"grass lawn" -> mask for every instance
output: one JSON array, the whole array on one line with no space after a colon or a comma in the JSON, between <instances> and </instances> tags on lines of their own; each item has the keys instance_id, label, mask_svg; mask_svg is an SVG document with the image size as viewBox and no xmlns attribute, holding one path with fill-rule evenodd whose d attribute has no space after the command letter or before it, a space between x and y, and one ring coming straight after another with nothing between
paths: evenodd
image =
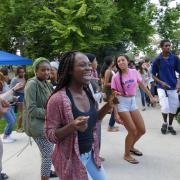
<instances>
[{"instance_id":1,"label":"grass lawn","mask_svg":"<svg viewBox=\"0 0 180 180\"><path fill-rule=\"evenodd\" d=\"M7 123L6 124L6 119L5 121L3 117L1 118L0 119L0 134L3 134L4 130L5 127ZM15 130L17 125L15 124L14 128L12 129ZM16 118L18 115L19 114L16 114ZM17 122L17 117L16 120Z\"/></svg>"},{"instance_id":2,"label":"grass lawn","mask_svg":"<svg viewBox=\"0 0 180 180\"><path fill-rule=\"evenodd\" d=\"M6 125L6 121L2 119L0 121L0 134L2 134Z\"/></svg>"}]
</instances>

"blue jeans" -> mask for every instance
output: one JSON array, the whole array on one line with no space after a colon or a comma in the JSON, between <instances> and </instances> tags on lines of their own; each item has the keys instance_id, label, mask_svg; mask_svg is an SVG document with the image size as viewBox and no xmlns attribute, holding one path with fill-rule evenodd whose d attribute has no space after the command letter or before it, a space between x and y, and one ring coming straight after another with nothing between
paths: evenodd
<instances>
[{"instance_id":1,"label":"blue jeans","mask_svg":"<svg viewBox=\"0 0 180 180\"><path fill-rule=\"evenodd\" d=\"M88 180L107 180L107 179L104 168L101 165L101 167L99 170L96 166L93 159L92 153L91 151L88 153L81 154L80 158L82 162L86 169L88 176Z\"/></svg>"},{"instance_id":2,"label":"blue jeans","mask_svg":"<svg viewBox=\"0 0 180 180\"><path fill-rule=\"evenodd\" d=\"M7 122L7 126L5 127L4 134L5 135L7 136L11 134L14 126L16 122L16 117L14 111L12 107L10 107L6 113L5 112L3 116Z\"/></svg>"},{"instance_id":3,"label":"blue jeans","mask_svg":"<svg viewBox=\"0 0 180 180\"><path fill-rule=\"evenodd\" d=\"M145 102L148 104L150 104L150 99L149 98L144 91L140 88L138 89L140 89L141 97L142 106L145 106Z\"/></svg>"}]
</instances>

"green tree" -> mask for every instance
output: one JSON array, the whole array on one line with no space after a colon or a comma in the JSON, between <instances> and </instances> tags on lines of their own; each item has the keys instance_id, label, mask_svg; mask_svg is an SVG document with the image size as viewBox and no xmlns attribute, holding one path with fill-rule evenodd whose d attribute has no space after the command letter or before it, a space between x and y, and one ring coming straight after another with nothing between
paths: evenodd
<instances>
[{"instance_id":1,"label":"green tree","mask_svg":"<svg viewBox=\"0 0 180 180\"><path fill-rule=\"evenodd\" d=\"M61 51L66 51L72 49L77 49L83 51L95 51L98 47L103 46L109 44L113 44L120 35L121 34L117 33L118 27L112 20L116 20L117 12L116 8L111 0L66 0L68 1L60 0L55 1L49 1L41 7L37 6L32 9L31 14L25 22L18 27L23 32L23 36L26 37L26 48L30 53L39 54L47 53L53 56L57 54ZM111 27L111 31L107 30ZM46 48L47 52L44 51Z\"/></svg>"},{"instance_id":2,"label":"green tree","mask_svg":"<svg viewBox=\"0 0 180 180\"><path fill-rule=\"evenodd\" d=\"M119 0L115 1L109 0L51 0L25 0L27 1L19 0L1 0L0 7L0 48L6 50L14 50L19 46L24 55L34 58L38 56L53 57L57 55L62 51L66 51L72 49L95 52L100 55L110 53L125 52L128 45L134 43L139 48L144 48L149 42L149 37L154 31L151 23L156 13L156 8L147 0L125 0Z\"/></svg>"},{"instance_id":3,"label":"green tree","mask_svg":"<svg viewBox=\"0 0 180 180\"><path fill-rule=\"evenodd\" d=\"M162 4L163 6L164 4L164 9L165 9L161 14L158 20L158 32L161 36L162 38L166 39L170 39L172 41L173 45L173 51L177 52L180 45L180 20L179 16L180 12L180 5L178 5L175 7L171 8L169 5L169 1L165 0L164 0Z\"/></svg>"},{"instance_id":4,"label":"green tree","mask_svg":"<svg viewBox=\"0 0 180 180\"><path fill-rule=\"evenodd\" d=\"M119 20L121 28L121 33L123 33L123 40L127 42L133 42L138 48L142 48L146 47L149 43L149 37L155 32L153 27L150 23L155 19L157 11L157 8L147 0L125 0L127 1L121 0L116 0L115 2L117 5L119 13Z\"/></svg>"}]
</instances>

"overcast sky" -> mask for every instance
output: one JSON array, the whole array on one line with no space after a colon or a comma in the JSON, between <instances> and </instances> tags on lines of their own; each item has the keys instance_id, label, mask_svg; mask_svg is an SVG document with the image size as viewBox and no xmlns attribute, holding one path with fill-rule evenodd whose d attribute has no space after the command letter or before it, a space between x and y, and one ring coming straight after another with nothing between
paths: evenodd
<instances>
[{"instance_id":1,"label":"overcast sky","mask_svg":"<svg viewBox=\"0 0 180 180\"><path fill-rule=\"evenodd\" d=\"M177 2L180 2L179 0L175 0L170 3L170 7L175 7ZM159 5L159 0L150 0L151 2Z\"/></svg>"}]
</instances>

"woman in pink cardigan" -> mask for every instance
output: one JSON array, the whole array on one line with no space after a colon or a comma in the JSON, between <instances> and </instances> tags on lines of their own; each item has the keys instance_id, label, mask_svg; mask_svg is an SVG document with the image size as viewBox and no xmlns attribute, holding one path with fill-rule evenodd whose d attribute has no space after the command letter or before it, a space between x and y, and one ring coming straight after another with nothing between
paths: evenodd
<instances>
[{"instance_id":1,"label":"woman in pink cardigan","mask_svg":"<svg viewBox=\"0 0 180 180\"><path fill-rule=\"evenodd\" d=\"M91 78L91 67L88 59L84 54L74 51L65 53L61 59L58 71L58 84L53 94L48 101L47 107L45 129L46 135L50 142L56 144L52 158L56 172L61 180L107 180L105 172L101 164L99 156L99 150L98 137L96 133L96 127L97 121L102 120L106 113L113 107L114 103L118 103L113 96L110 101L103 106L98 112L97 110L95 101L88 86Z\"/></svg>"}]
</instances>

